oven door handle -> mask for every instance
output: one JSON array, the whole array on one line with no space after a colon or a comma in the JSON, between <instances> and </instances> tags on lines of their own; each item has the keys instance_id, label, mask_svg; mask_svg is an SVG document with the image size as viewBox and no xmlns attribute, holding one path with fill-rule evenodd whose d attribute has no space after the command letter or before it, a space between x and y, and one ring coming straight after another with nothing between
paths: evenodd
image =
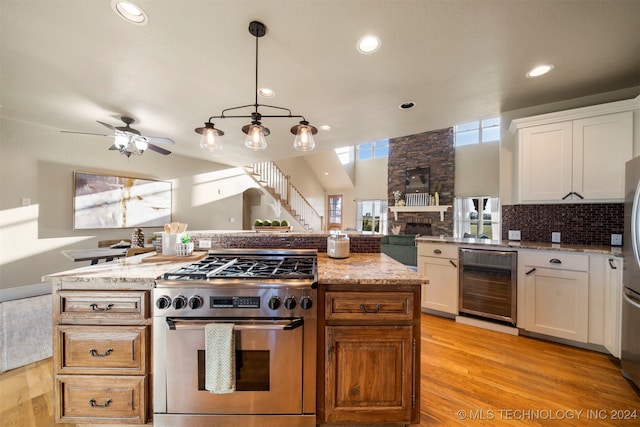
<instances>
[{"instance_id":1,"label":"oven door handle","mask_svg":"<svg viewBox=\"0 0 640 427\"><path fill-rule=\"evenodd\" d=\"M223 319L219 318L213 319L203 319L175 318L167 317L166 320L170 330L185 329L204 329L207 324L216 323L234 323L234 330L292 330L304 325L304 318L267 320L253 320Z\"/></svg>"}]
</instances>

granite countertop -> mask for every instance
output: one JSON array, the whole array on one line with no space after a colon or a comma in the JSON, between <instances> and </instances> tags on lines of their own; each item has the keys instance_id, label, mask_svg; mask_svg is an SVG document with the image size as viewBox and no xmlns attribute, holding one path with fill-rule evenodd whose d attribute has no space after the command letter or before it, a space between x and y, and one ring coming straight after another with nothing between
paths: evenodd
<instances>
[{"instance_id":1,"label":"granite countertop","mask_svg":"<svg viewBox=\"0 0 640 427\"><path fill-rule=\"evenodd\" d=\"M169 261L157 262L142 262L143 259L156 254L152 252L99 264L79 268L44 276L41 280L50 282L59 288L64 280L64 289L85 289L89 287L98 285L102 289L117 289L127 283L127 288L136 289L149 289L153 287L155 279L160 277L166 272L192 262L173 262ZM418 285L426 283L426 279L411 269L382 253L363 253L351 254L349 258L343 259L335 259L328 257L326 253L318 253L318 276L319 284L352 284L356 285L379 284L392 284Z\"/></svg>"},{"instance_id":2,"label":"granite countertop","mask_svg":"<svg viewBox=\"0 0 640 427\"><path fill-rule=\"evenodd\" d=\"M413 270L382 253L362 253L350 254L349 258L341 259L330 258L326 253L318 253L318 281L320 285L327 284L342 284L365 285L383 284L398 285L419 285L427 283L426 279Z\"/></svg>"},{"instance_id":3,"label":"granite countertop","mask_svg":"<svg viewBox=\"0 0 640 427\"><path fill-rule=\"evenodd\" d=\"M85 288L90 284L99 284L101 289L118 289L125 282L128 288L135 289L149 289L153 287L154 280L166 272L192 262L178 261L142 262L144 258L155 256L155 251L139 255L65 271L49 275L43 276L42 281L47 281L57 285L64 281L67 289L74 287L79 289Z\"/></svg>"},{"instance_id":4,"label":"granite countertop","mask_svg":"<svg viewBox=\"0 0 640 427\"><path fill-rule=\"evenodd\" d=\"M584 245L542 242L498 240L467 238L458 238L446 237L442 238L425 236L416 237L416 242L457 244L455 245L501 249L503 248L514 249L551 250L557 251L580 252L590 254L601 254L618 257L622 257L622 248L614 246L604 246Z\"/></svg>"}]
</instances>

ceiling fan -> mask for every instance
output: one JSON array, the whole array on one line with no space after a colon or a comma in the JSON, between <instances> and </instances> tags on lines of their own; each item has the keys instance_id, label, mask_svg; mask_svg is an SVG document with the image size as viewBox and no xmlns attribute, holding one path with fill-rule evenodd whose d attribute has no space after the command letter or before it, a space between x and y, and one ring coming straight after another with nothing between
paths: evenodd
<instances>
[{"instance_id":1,"label":"ceiling fan","mask_svg":"<svg viewBox=\"0 0 640 427\"><path fill-rule=\"evenodd\" d=\"M113 134L103 134L68 131L61 131L65 133L70 133L102 136L114 138L114 144L108 149L113 150L118 150L120 153L129 157L133 154L140 155L147 149L165 155L171 154L171 152L154 144L176 144L171 138L146 136L141 134L141 132L129 126L136 121L132 118L124 116L120 118L126 126L114 126L97 120L97 122L113 131Z\"/></svg>"}]
</instances>

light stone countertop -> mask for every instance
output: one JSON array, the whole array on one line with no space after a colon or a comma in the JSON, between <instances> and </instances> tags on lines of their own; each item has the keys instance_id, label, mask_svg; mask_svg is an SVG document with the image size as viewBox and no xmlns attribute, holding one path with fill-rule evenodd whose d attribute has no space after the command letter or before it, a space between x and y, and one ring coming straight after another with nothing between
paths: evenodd
<instances>
[{"instance_id":1,"label":"light stone countertop","mask_svg":"<svg viewBox=\"0 0 640 427\"><path fill-rule=\"evenodd\" d=\"M623 256L621 247L611 246L606 246L584 245L543 242L516 241L467 238L458 238L446 237L442 238L436 237L423 236L416 238L416 242L455 244L459 246L484 248L489 249L522 249L545 250L575 252L581 252L587 254L600 254L617 257Z\"/></svg>"},{"instance_id":2,"label":"light stone countertop","mask_svg":"<svg viewBox=\"0 0 640 427\"><path fill-rule=\"evenodd\" d=\"M153 289L155 279L160 277L166 272L192 262L142 262L143 258L156 255L152 252L99 264L88 266L44 276L42 280L52 283L56 289L87 289L98 288L102 290L114 290L121 289L126 285L126 289ZM328 257L326 253L318 253L318 278L319 284L336 284L373 285L378 284L401 285L418 285L426 283L426 279L413 270L382 253L352 253L348 259L335 259Z\"/></svg>"}]
</instances>

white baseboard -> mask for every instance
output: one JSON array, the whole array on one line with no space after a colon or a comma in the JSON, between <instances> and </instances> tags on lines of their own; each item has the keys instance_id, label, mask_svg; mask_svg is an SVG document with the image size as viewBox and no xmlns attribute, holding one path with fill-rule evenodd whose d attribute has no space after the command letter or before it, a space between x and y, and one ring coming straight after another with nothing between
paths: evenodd
<instances>
[{"instance_id":1,"label":"white baseboard","mask_svg":"<svg viewBox=\"0 0 640 427\"><path fill-rule=\"evenodd\" d=\"M497 323L464 316L456 316L455 320L459 323L482 328L511 335L518 336L519 334L519 330L518 328L505 325Z\"/></svg>"}]
</instances>

